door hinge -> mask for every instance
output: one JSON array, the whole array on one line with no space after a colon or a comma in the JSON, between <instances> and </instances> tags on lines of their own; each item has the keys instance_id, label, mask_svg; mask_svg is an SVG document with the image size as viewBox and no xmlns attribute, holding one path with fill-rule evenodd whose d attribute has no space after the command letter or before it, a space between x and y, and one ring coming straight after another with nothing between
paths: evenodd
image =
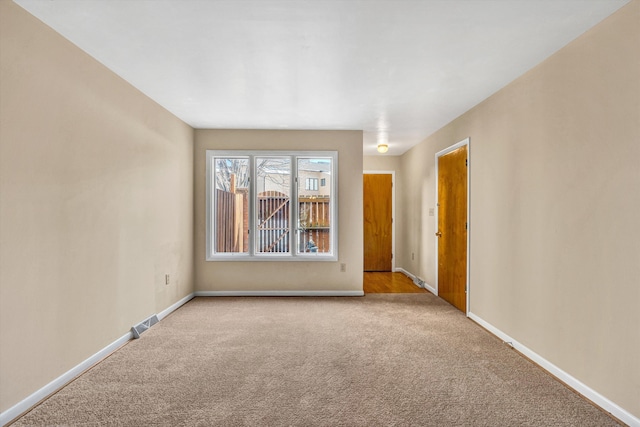
<instances>
[{"instance_id":1,"label":"door hinge","mask_svg":"<svg viewBox=\"0 0 640 427\"><path fill-rule=\"evenodd\" d=\"M391 255L391 259L393 259L393 252Z\"/></svg>"},{"instance_id":2,"label":"door hinge","mask_svg":"<svg viewBox=\"0 0 640 427\"><path fill-rule=\"evenodd\" d=\"M465 225L465 230L468 230L468 222L466 222Z\"/></svg>"},{"instance_id":3,"label":"door hinge","mask_svg":"<svg viewBox=\"0 0 640 427\"><path fill-rule=\"evenodd\" d=\"M465 166L468 166L468 159L465 159Z\"/></svg>"}]
</instances>

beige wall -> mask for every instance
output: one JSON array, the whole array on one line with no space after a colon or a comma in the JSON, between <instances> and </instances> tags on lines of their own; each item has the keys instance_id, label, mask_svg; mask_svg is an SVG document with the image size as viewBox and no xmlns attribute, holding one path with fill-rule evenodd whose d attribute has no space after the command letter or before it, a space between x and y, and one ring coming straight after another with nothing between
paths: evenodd
<instances>
[{"instance_id":1,"label":"beige wall","mask_svg":"<svg viewBox=\"0 0 640 427\"><path fill-rule=\"evenodd\" d=\"M196 291L231 291L288 290L312 291L321 290L362 291L363 248L362 243L363 224L362 213L362 131L290 131L230 130L195 130L194 166L195 210L195 259ZM205 197L206 153L207 149L236 150L338 150L339 239L338 262L233 262L205 261ZM339 263L347 263L346 272L340 272Z\"/></svg>"},{"instance_id":2,"label":"beige wall","mask_svg":"<svg viewBox=\"0 0 640 427\"><path fill-rule=\"evenodd\" d=\"M363 156L363 169L366 171L395 171L398 173L401 163L401 156L376 155L374 156Z\"/></svg>"},{"instance_id":3,"label":"beige wall","mask_svg":"<svg viewBox=\"0 0 640 427\"><path fill-rule=\"evenodd\" d=\"M193 181L193 130L167 112L15 4L6 0L0 2L0 397L0 411L4 411L128 332L132 325L164 309L192 291ZM171 274L172 284L164 286L165 273Z\"/></svg>"},{"instance_id":4,"label":"beige wall","mask_svg":"<svg viewBox=\"0 0 640 427\"><path fill-rule=\"evenodd\" d=\"M428 208L434 206L434 153L470 136L471 140L471 298L469 310L623 408L640 418L640 332L640 227L640 63L640 1L633 1L566 47L405 154L402 159L404 222L400 245L421 254L414 264L405 255L398 264L434 284L434 218L428 216Z\"/></svg>"}]
</instances>

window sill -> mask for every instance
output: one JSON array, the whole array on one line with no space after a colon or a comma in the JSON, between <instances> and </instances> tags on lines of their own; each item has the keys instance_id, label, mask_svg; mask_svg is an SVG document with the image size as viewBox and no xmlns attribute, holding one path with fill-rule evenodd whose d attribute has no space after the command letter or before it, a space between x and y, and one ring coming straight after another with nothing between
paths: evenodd
<instances>
[{"instance_id":1,"label":"window sill","mask_svg":"<svg viewBox=\"0 0 640 427\"><path fill-rule=\"evenodd\" d=\"M291 255L229 255L230 256L218 255L208 256L205 261L222 262L337 262L338 258L336 254L327 254L305 253L307 254Z\"/></svg>"}]
</instances>

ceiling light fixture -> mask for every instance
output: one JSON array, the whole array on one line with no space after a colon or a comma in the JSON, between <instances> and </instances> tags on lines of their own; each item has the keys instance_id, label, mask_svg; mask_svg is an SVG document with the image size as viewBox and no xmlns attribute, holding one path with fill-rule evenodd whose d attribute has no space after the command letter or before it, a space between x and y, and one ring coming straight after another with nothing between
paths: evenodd
<instances>
[{"instance_id":1,"label":"ceiling light fixture","mask_svg":"<svg viewBox=\"0 0 640 427\"><path fill-rule=\"evenodd\" d=\"M388 144L384 143L379 143L377 146L377 151L380 153L386 153L388 150Z\"/></svg>"}]
</instances>

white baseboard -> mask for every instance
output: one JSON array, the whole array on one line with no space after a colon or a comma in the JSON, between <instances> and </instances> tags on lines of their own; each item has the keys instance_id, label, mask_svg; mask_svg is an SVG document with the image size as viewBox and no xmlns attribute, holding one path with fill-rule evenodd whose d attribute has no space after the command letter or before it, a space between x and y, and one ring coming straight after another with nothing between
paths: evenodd
<instances>
[{"instance_id":1,"label":"white baseboard","mask_svg":"<svg viewBox=\"0 0 640 427\"><path fill-rule=\"evenodd\" d=\"M412 280L416 280L416 276L415 276L406 270L400 267L396 267L394 271L396 272L400 272L404 274Z\"/></svg>"},{"instance_id":2,"label":"white baseboard","mask_svg":"<svg viewBox=\"0 0 640 427\"><path fill-rule=\"evenodd\" d=\"M133 338L132 332L128 332L87 359L74 367L24 399L0 414L0 426L4 426L32 408L40 402L60 389L77 377L102 360ZM157 315L160 320L187 302L195 296L191 293Z\"/></svg>"},{"instance_id":3,"label":"white baseboard","mask_svg":"<svg viewBox=\"0 0 640 427\"><path fill-rule=\"evenodd\" d=\"M272 290L270 291L196 291L195 296L219 297L234 296L273 296L278 297L301 296L321 296L325 297L330 296L364 296L364 291L342 291L338 290L314 291L283 290L279 291Z\"/></svg>"},{"instance_id":4,"label":"white baseboard","mask_svg":"<svg viewBox=\"0 0 640 427\"><path fill-rule=\"evenodd\" d=\"M57 391L74 379L103 359L133 338L133 334L129 332L65 373L52 381L15 405L0 414L0 425L4 426L39 403L41 401Z\"/></svg>"},{"instance_id":5,"label":"white baseboard","mask_svg":"<svg viewBox=\"0 0 640 427\"><path fill-rule=\"evenodd\" d=\"M404 274L408 277L413 281L417 280L417 276L414 275L406 270L402 268L399 267L394 269L396 272L400 272ZM428 290L435 295L437 295L435 288L428 284L428 283L424 282L424 288Z\"/></svg>"},{"instance_id":6,"label":"white baseboard","mask_svg":"<svg viewBox=\"0 0 640 427\"><path fill-rule=\"evenodd\" d=\"M190 293L190 294L186 296L166 309L161 312L157 315L158 319L161 320L181 306L183 305L195 297L194 293Z\"/></svg>"},{"instance_id":7,"label":"white baseboard","mask_svg":"<svg viewBox=\"0 0 640 427\"><path fill-rule=\"evenodd\" d=\"M436 289L430 285L425 282L424 287L425 289L429 290L432 294L437 295Z\"/></svg>"},{"instance_id":8,"label":"white baseboard","mask_svg":"<svg viewBox=\"0 0 640 427\"><path fill-rule=\"evenodd\" d=\"M640 419L586 385L519 342L473 313L469 312L468 317L490 332L498 337L503 341L511 344L513 348L540 366L552 375L601 408L612 415L619 420L632 427L640 427Z\"/></svg>"}]
</instances>

